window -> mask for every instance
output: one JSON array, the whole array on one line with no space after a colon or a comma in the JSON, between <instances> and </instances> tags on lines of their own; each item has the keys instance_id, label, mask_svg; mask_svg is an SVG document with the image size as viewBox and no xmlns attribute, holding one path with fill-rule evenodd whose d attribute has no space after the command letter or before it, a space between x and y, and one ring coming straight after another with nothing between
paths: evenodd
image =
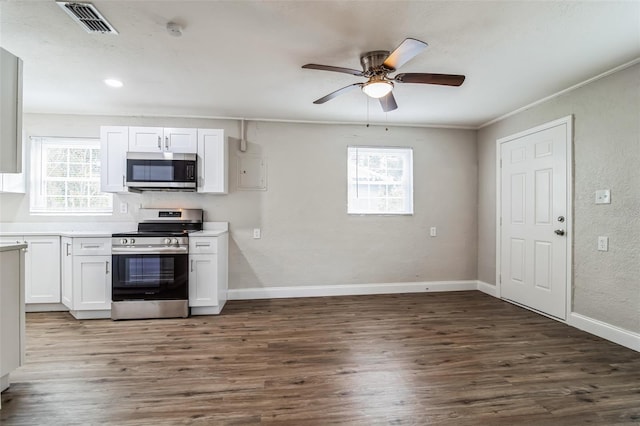
<instances>
[{"instance_id":1,"label":"window","mask_svg":"<svg viewBox=\"0 0 640 426\"><path fill-rule=\"evenodd\" d=\"M100 192L100 140L94 139L36 138L32 138L31 163L32 168L31 181L31 203L30 210L34 213L112 213L112 195Z\"/></svg>"},{"instance_id":2,"label":"window","mask_svg":"<svg viewBox=\"0 0 640 426\"><path fill-rule=\"evenodd\" d=\"M413 190L412 149L408 148L348 147L348 214L413 214Z\"/></svg>"}]
</instances>

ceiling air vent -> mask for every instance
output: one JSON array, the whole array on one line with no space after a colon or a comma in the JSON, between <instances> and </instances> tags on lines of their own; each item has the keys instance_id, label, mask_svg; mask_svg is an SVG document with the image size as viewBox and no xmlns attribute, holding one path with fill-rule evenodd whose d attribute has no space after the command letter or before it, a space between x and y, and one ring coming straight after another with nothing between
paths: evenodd
<instances>
[{"instance_id":1,"label":"ceiling air vent","mask_svg":"<svg viewBox=\"0 0 640 426\"><path fill-rule=\"evenodd\" d=\"M83 3L63 1L57 1L56 3L89 33L102 33L119 34L114 28L100 13L91 3Z\"/></svg>"}]
</instances>

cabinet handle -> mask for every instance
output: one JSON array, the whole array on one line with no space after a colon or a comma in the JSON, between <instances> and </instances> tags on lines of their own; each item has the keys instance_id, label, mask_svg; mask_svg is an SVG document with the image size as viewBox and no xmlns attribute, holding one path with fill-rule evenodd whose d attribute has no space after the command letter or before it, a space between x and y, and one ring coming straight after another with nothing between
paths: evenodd
<instances>
[{"instance_id":1,"label":"cabinet handle","mask_svg":"<svg viewBox=\"0 0 640 426\"><path fill-rule=\"evenodd\" d=\"M210 243L196 243L196 247L210 247Z\"/></svg>"},{"instance_id":2,"label":"cabinet handle","mask_svg":"<svg viewBox=\"0 0 640 426\"><path fill-rule=\"evenodd\" d=\"M109 261L106 261L106 268L105 273L108 274L109 274Z\"/></svg>"},{"instance_id":3,"label":"cabinet handle","mask_svg":"<svg viewBox=\"0 0 640 426\"><path fill-rule=\"evenodd\" d=\"M167 135L165 138L165 149L167 149L168 151L169 147L169 139Z\"/></svg>"},{"instance_id":4,"label":"cabinet handle","mask_svg":"<svg viewBox=\"0 0 640 426\"><path fill-rule=\"evenodd\" d=\"M193 267L194 263L194 261L192 258L190 268L190 272L193 272L194 271Z\"/></svg>"},{"instance_id":5,"label":"cabinet handle","mask_svg":"<svg viewBox=\"0 0 640 426\"><path fill-rule=\"evenodd\" d=\"M158 149L159 149L163 148L161 146L161 138L162 137L158 136Z\"/></svg>"},{"instance_id":6,"label":"cabinet handle","mask_svg":"<svg viewBox=\"0 0 640 426\"><path fill-rule=\"evenodd\" d=\"M125 177L126 176L122 175L122 185L124 188L125 184Z\"/></svg>"},{"instance_id":7,"label":"cabinet handle","mask_svg":"<svg viewBox=\"0 0 640 426\"><path fill-rule=\"evenodd\" d=\"M66 256L69 256L70 254L70 253L69 249L71 245L70 243L66 243Z\"/></svg>"},{"instance_id":8,"label":"cabinet handle","mask_svg":"<svg viewBox=\"0 0 640 426\"><path fill-rule=\"evenodd\" d=\"M100 245L98 244L86 244L82 246L82 248L89 249L100 248Z\"/></svg>"}]
</instances>

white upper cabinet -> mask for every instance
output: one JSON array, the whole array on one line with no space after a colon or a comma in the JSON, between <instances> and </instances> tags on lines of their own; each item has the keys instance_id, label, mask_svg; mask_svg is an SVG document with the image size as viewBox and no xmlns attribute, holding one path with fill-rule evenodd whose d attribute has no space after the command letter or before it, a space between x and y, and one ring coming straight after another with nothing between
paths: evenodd
<instances>
[{"instance_id":1,"label":"white upper cabinet","mask_svg":"<svg viewBox=\"0 0 640 426\"><path fill-rule=\"evenodd\" d=\"M22 157L21 161L22 165L21 173L0 173L0 192L11 193L26 193L26 162L25 164L26 157L24 152L26 145L23 141L22 146Z\"/></svg>"},{"instance_id":2,"label":"white upper cabinet","mask_svg":"<svg viewBox=\"0 0 640 426\"><path fill-rule=\"evenodd\" d=\"M0 47L0 173L20 173L22 168L22 60Z\"/></svg>"},{"instance_id":3,"label":"white upper cabinet","mask_svg":"<svg viewBox=\"0 0 640 426\"><path fill-rule=\"evenodd\" d=\"M125 126L102 126L101 131L101 192L115 192L115 193L128 192L125 185L126 171L126 154L128 147L129 128Z\"/></svg>"},{"instance_id":4,"label":"white upper cabinet","mask_svg":"<svg viewBox=\"0 0 640 426\"><path fill-rule=\"evenodd\" d=\"M101 191L113 193L125 193L129 191L126 185L126 160L127 152L154 152L197 153L197 192L201 193L222 194L228 193L228 150L223 129L166 128L153 127L101 126Z\"/></svg>"},{"instance_id":5,"label":"white upper cabinet","mask_svg":"<svg viewBox=\"0 0 640 426\"><path fill-rule=\"evenodd\" d=\"M161 152L184 153L196 153L197 147L197 134L196 129L184 128L139 127L129 127L129 134L128 151L133 152Z\"/></svg>"},{"instance_id":6,"label":"white upper cabinet","mask_svg":"<svg viewBox=\"0 0 640 426\"><path fill-rule=\"evenodd\" d=\"M227 146L222 129L197 129L198 140L197 149L197 164L198 172L197 191L201 193L213 193L226 194L228 191L228 159Z\"/></svg>"}]
</instances>

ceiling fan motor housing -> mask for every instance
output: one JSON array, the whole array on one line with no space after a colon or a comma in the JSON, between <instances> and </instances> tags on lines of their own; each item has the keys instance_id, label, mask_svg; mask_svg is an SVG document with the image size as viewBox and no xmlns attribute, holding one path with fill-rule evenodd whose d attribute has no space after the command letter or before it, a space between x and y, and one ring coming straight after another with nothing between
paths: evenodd
<instances>
[{"instance_id":1,"label":"ceiling fan motor housing","mask_svg":"<svg viewBox=\"0 0 640 426\"><path fill-rule=\"evenodd\" d=\"M383 50L381 50L364 53L361 57L360 60L363 70L364 76L369 77L376 75L383 75L389 72L393 71L393 69L390 70L382 66L384 62L391 52Z\"/></svg>"}]
</instances>

